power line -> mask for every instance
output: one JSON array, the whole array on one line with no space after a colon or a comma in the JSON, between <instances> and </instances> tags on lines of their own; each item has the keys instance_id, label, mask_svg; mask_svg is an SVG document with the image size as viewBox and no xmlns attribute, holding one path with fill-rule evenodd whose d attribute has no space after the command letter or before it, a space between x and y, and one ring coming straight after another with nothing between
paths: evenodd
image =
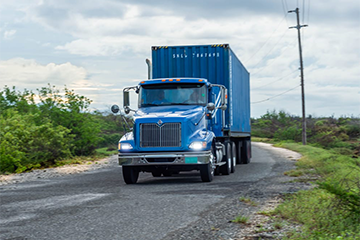
<instances>
[{"instance_id":1,"label":"power line","mask_svg":"<svg viewBox=\"0 0 360 240\"><path fill-rule=\"evenodd\" d=\"M277 27L272 33L270 36L264 43L251 57L245 61L244 62L246 63L254 57L266 44L272 37L275 32L276 32L283 21L283 20L287 18L286 17L285 15L284 18L282 18Z\"/></svg>"},{"instance_id":2,"label":"power line","mask_svg":"<svg viewBox=\"0 0 360 240\"><path fill-rule=\"evenodd\" d=\"M284 0L282 0L282 5L285 17L285 18L288 26L287 15L287 8L285 6Z\"/></svg>"},{"instance_id":3,"label":"power line","mask_svg":"<svg viewBox=\"0 0 360 240\"><path fill-rule=\"evenodd\" d=\"M307 24L309 24L310 8L310 0L308 0L308 9L307 20Z\"/></svg>"},{"instance_id":4,"label":"power line","mask_svg":"<svg viewBox=\"0 0 360 240\"><path fill-rule=\"evenodd\" d=\"M288 9L287 0L284 0L285 5L286 9Z\"/></svg>"},{"instance_id":5,"label":"power line","mask_svg":"<svg viewBox=\"0 0 360 240\"><path fill-rule=\"evenodd\" d=\"M272 82L266 84L259 87L253 88L250 90L254 90L259 89L272 84L282 80L283 79L293 74L293 73L298 71L298 69L297 69L292 72Z\"/></svg>"},{"instance_id":6,"label":"power line","mask_svg":"<svg viewBox=\"0 0 360 240\"><path fill-rule=\"evenodd\" d=\"M267 63L267 65L263 67L259 70L251 74L254 75L259 74L261 72L266 68L268 67L278 59L280 58L274 58L272 59L271 60L271 61ZM283 49L283 50L289 47L290 46L292 46L296 40L296 38L294 41L289 44L284 48Z\"/></svg>"},{"instance_id":7,"label":"power line","mask_svg":"<svg viewBox=\"0 0 360 240\"><path fill-rule=\"evenodd\" d=\"M291 91L299 87L300 86L302 85L298 85L293 88L289 89L288 90L281 93L277 95L275 95L266 99L259 101L255 102L251 102L251 104L255 104L271 100L272 99L285 94L286 93Z\"/></svg>"},{"instance_id":8,"label":"power line","mask_svg":"<svg viewBox=\"0 0 360 240\"><path fill-rule=\"evenodd\" d=\"M253 68L255 68L259 63L263 61L263 59L267 57L273 50L282 39L288 31L287 30L289 29L286 29L286 30L280 38L265 56L263 56L261 60L256 64L255 65Z\"/></svg>"},{"instance_id":9,"label":"power line","mask_svg":"<svg viewBox=\"0 0 360 240\"><path fill-rule=\"evenodd\" d=\"M305 0L303 0L303 6L302 7L303 11L302 16L302 22L304 25L305 17Z\"/></svg>"}]
</instances>

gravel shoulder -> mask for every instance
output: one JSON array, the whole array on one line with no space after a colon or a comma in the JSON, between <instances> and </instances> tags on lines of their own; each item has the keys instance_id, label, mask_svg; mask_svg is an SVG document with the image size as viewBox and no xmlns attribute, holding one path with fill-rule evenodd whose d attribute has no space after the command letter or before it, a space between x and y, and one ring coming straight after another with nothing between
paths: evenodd
<instances>
[{"instance_id":1,"label":"gravel shoulder","mask_svg":"<svg viewBox=\"0 0 360 240\"><path fill-rule=\"evenodd\" d=\"M108 168L118 166L118 159L117 154L109 157L101 159L97 161L90 161L83 164L74 164L53 168L40 169L29 171L31 172L26 172L18 174L0 175L0 185L15 184L24 182L33 181L39 179L45 179L63 176L66 175L77 174L90 171L93 171L104 168Z\"/></svg>"}]
</instances>

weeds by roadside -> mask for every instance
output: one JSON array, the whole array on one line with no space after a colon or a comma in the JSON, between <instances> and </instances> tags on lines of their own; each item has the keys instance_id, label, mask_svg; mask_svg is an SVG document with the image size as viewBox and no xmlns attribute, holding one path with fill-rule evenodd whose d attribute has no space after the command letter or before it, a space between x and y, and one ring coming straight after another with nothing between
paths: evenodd
<instances>
[{"instance_id":1,"label":"weeds by roadside","mask_svg":"<svg viewBox=\"0 0 360 240\"><path fill-rule=\"evenodd\" d=\"M248 222L249 218L245 216L239 215L235 218L235 219L230 222L236 223L240 223L245 224Z\"/></svg>"},{"instance_id":2,"label":"weeds by roadside","mask_svg":"<svg viewBox=\"0 0 360 240\"><path fill-rule=\"evenodd\" d=\"M348 155L343 155L331 150L326 150L319 148L292 143L281 143L275 145L296 151L304 155L297 163L297 169L286 173L287 175L296 177L300 176L303 180L307 178L316 186L313 190L303 191L285 197L285 201L276 208L275 212L278 219L285 219L298 222L303 226L301 231L289 233L288 239L360 239L360 166L358 158L353 158Z\"/></svg>"}]
</instances>

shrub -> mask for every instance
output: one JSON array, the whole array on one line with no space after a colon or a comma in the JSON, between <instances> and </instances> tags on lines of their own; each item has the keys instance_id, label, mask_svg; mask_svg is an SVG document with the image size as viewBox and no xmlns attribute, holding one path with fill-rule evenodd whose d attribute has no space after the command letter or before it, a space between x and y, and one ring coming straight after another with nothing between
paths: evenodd
<instances>
[{"instance_id":1,"label":"shrub","mask_svg":"<svg viewBox=\"0 0 360 240\"><path fill-rule=\"evenodd\" d=\"M46 162L53 163L57 159L63 158L71 156L70 151L70 143L73 138L70 134L70 130L60 126L55 126L49 121L39 126L35 125L36 114L25 114L21 115L16 111L11 109L6 110L5 117L0 115L0 172L21 172L34 167L39 167L46 164Z\"/></svg>"}]
</instances>

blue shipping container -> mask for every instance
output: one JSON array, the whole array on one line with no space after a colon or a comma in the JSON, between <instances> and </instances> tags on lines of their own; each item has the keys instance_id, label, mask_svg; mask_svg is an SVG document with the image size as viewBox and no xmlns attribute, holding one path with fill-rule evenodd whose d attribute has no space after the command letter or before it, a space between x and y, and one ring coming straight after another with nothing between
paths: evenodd
<instances>
[{"instance_id":1,"label":"blue shipping container","mask_svg":"<svg viewBox=\"0 0 360 240\"><path fill-rule=\"evenodd\" d=\"M249 73L231 49L228 44L218 44L214 45L178 46L152 46L153 78L167 78L184 77L205 78L211 83L224 85L228 90L228 108L225 112L226 118L226 125L230 132L231 136L250 136L250 96Z\"/></svg>"}]
</instances>

